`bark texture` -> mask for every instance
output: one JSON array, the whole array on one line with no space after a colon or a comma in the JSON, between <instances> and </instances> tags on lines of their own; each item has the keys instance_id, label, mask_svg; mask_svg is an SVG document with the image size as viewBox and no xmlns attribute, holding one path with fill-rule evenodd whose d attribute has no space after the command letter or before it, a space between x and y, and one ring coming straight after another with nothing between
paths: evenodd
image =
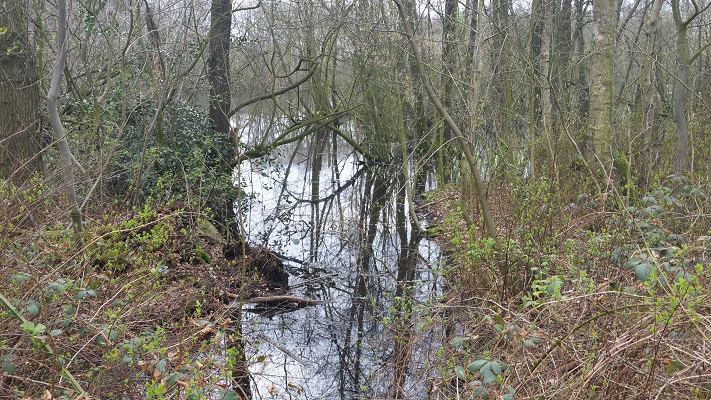
<instances>
[{"instance_id":1,"label":"bark texture","mask_svg":"<svg viewBox=\"0 0 711 400\"><path fill-rule=\"evenodd\" d=\"M18 185L26 181L35 172L41 169L40 145L41 139L39 112L40 101L37 72L31 44L27 33L28 25L25 1L0 2L0 26L7 30L4 34L0 34L0 178L7 179Z\"/></svg>"},{"instance_id":2,"label":"bark texture","mask_svg":"<svg viewBox=\"0 0 711 400\"><path fill-rule=\"evenodd\" d=\"M593 45L592 64L590 70L590 85L589 134L592 144L593 157L591 165L604 169L605 173L609 175L612 169L613 152L612 105L613 94L612 90L613 82L613 51L615 11L615 5L614 0L593 0Z\"/></svg>"},{"instance_id":3,"label":"bark texture","mask_svg":"<svg viewBox=\"0 0 711 400\"><path fill-rule=\"evenodd\" d=\"M230 133L229 115L231 104L231 95L229 83L229 75L230 63L229 56L230 48L232 17L231 0L213 0L211 7L211 28L208 46L209 55L208 62L208 70L210 86L210 100L209 115L217 132L228 137Z\"/></svg>"},{"instance_id":4,"label":"bark texture","mask_svg":"<svg viewBox=\"0 0 711 400\"><path fill-rule=\"evenodd\" d=\"M659 49L657 43L658 29L657 24L661 13L662 0L654 0L651 10L645 21L646 29L645 36L645 53L641 62L640 69L640 93L641 97L640 102L641 109L642 151L644 155L642 159L642 173L645 178L645 183L649 180L648 176L651 171L651 166L653 162L654 154L651 148L653 142L654 128L657 112L656 96L653 90L653 77L652 73Z\"/></svg>"}]
</instances>

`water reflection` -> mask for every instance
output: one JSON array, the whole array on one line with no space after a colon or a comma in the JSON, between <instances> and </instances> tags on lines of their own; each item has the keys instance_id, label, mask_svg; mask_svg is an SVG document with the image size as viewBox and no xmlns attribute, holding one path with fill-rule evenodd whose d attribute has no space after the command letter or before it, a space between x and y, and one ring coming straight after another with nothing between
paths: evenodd
<instances>
[{"instance_id":1,"label":"water reflection","mask_svg":"<svg viewBox=\"0 0 711 400\"><path fill-rule=\"evenodd\" d=\"M254 398L320 399L387 398L425 398L428 387L429 372L425 362L436 352L440 342L440 331L423 322L423 314L436 315L434 305L440 292L436 273L440 252L436 244L422 237L411 227L400 166L393 162L368 166L360 164L353 155L343 154L339 157L324 157L320 165L314 165L314 145L305 150L298 146L275 161L261 165L243 163L239 175L253 196L248 202L245 228L251 240L265 244L282 257L290 274L290 285L295 296L327 300L325 304L270 315L243 312L243 330L248 339L247 351L250 356ZM315 146L323 154L324 146Z\"/></svg>"}]
</instances>

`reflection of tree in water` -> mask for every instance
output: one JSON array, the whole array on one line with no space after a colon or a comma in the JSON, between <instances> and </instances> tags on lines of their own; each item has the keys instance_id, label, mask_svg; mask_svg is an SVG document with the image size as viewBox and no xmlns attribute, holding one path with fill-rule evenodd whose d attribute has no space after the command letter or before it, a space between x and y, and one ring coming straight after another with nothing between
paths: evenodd
<instances>
[{"instance_id":1,"label":"reflection of tree in water","mask_svg":"<svg viewBox=\"0 0 711 400\"><path fill-rule=\"evenodd\" d=\"M418 231L411 226L403 181L402 166L380 165L358 168L350 161L337 163L329 160L332 168L318 168L320 174L310 174L304 185L305 168L312 173L316 169L300 165L292 157L286 169L301 180L282 176L275 185L281 210L277 210L282 226L272 224L266 227L273 242L283 244L276 251L282 252L292 276L291 284L295 294L305 297L327 299L329 303L271 317L262 316L245 324L247 336L250 326L256 331L250 339L257 349L253 361L266 357L252 369L255 382L255 398L267 397L266 388L276 388L284 398L343 398L374 397L405 398L424 394L427 376L411 377L420 370L426 351L436 352L437 344L424 337L432 334L415 327L419 303L433 293L422 294L421 286L431 284L431 276L426 267L428 254L420 254L421 247L436 255L437 249L427 249ZM304 201L282 202L284 192ZM296 233L294 227L303 227L304 231Z\"/></svg>"}]
</instances>

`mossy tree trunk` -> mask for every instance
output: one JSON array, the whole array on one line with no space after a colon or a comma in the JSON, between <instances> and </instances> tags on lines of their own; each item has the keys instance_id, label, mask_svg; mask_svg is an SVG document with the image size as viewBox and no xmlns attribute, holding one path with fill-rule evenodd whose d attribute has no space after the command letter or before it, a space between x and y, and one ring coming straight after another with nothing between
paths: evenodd
<instances>
[{"instance_id":1,"label":"mossy tree trunk","mask_svg":"<svg viewBox=\"0 0 711 400\"><path fill-rule=\"evenodd\" d=\"M36 172L41 170L40 144L41 140L39 113L40 101L37 72L32 47L29 41L27 30L29 26L27 12L27 2L22 1L0 1L0 26L4 31L0 37L0 178L9 180L17 185L22 184Z\"/></svg>"}]
</instances>

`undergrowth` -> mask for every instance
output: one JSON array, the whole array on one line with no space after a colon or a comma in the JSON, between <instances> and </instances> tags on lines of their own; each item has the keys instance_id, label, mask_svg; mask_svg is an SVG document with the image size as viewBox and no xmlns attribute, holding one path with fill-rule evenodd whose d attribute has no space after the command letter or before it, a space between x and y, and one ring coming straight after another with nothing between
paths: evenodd
<instances>
[{"instance_id":1,"label":"undergrowth","mask_svg":"<svg viewBox=\"0 0 711 400\"><path fill-rule=\"evenodd\" d=\"M493 241L480 233L466 230L456 204L444 212L433 231L447 249L451 262L446 273L448 304L460 304L448 316L449 333L442 351L443 379L433 386L443 398L630 399L711 399L711 375L709 371L710 294L711 272L708 255L711 250L708 197L705 186L683 177L671 176L664 183L633 200L610 195L566 194L546 181L516 186L512 197L493 200L504 255L496 256ZM496 275L502 261L514 279L514 287L502 288L502 279ZM443 198L452 197L452 189L445 188L432 195L431 204L441 204Z\"/></svg>"},{"instance_id":2,"label":"undergrowth","mask_svg":"<svg viewBox=\"0 0 711 400\"><path fill-rule=\"evenodd\" d=\"M80 394L93 398L141 398L152 399L175 398L239 398L238 380L244 378L246 366L238 315L228 306L240 293L258 285L259 277L238 260L228 260L216 229L210 223L209 216L189 208L185 202L158 206L148 202L138 210L119 204L93 211L81 237L74 238L62 215L51 212L58 209L55 197L43 192L41 185L34 185L32 190L21 190L3 182L0 198L11 199L0 205L0 214L4 223L0 225L0 370L0 398L76 398ZM28 208L33 214L32 222L26 217Z\"/></svg>"}]
</instances>

